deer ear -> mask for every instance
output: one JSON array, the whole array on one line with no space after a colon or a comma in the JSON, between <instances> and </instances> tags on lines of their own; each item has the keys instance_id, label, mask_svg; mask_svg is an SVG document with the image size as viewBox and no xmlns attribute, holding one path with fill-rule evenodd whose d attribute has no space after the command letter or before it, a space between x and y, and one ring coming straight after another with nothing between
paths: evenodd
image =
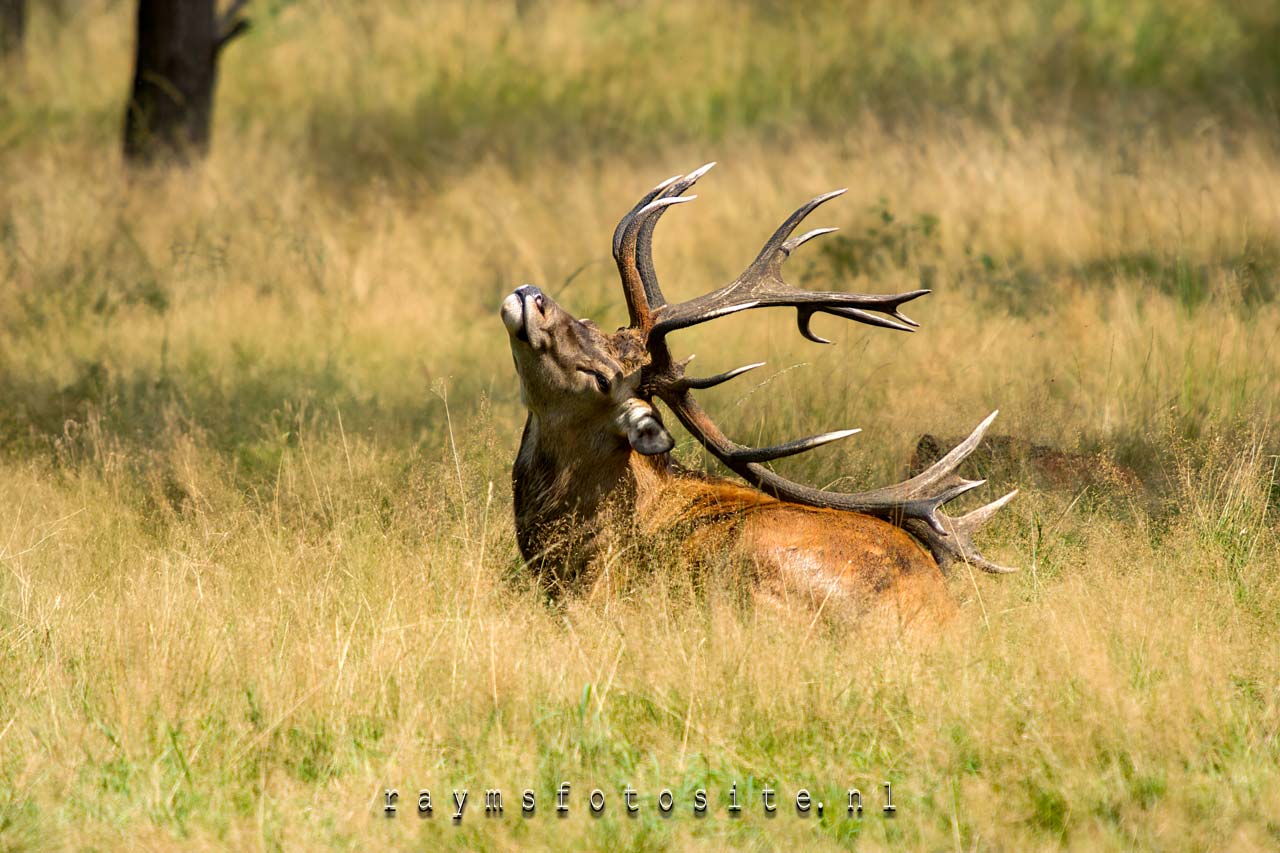
<instances>
[{"instance_id":1,"label":"deer ear","mask_svg":"<svg viewBox=\"0 0 1280 853\"><path fill-rule=\"evenodd\" d=\"M650 412L628 419L627 438L632 448L643 455L655 455L669 452L674 446L674 439L654 414Z\"/></svg>"}]
</instances>

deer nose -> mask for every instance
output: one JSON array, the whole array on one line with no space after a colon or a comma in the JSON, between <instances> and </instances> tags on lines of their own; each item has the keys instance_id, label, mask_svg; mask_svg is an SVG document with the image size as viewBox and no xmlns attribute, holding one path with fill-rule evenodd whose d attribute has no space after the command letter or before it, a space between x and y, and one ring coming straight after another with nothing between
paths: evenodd
<instances>
[{"instance_id":1,"label":"deer nose","mask_svg":"<svg viewBox=\"0 0 1280 853\"><path fill-rule=\"evenodd\" d=\"M545 297L539 288L530 284L526 284L516 288L515 293L521 300L532 299L539 310L543 309L545 301Z\"/></svg>"}]
</instances>

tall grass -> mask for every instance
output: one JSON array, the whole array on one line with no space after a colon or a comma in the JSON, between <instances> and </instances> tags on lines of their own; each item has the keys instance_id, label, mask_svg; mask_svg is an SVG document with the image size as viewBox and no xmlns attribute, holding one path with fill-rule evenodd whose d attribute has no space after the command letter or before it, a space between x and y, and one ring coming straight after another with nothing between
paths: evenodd
<instances>
[{"instance_id":1,"label":"tall grass","mask_svg":"<svg viewBox=\"0 0 1280 853\"><path fill-rule=\"evenodd\" d=\"M124 179L115 143L128 69L128 3L87 3L60 19L38 6L25 65L5 69L0 125L0 848L167 847L658 846L1054 848L1263 849L1280 841L1278 510L1280 152L1274 147L1270 5L1021 3L959 12L929 4L750 6L552 3L351 5L259 3L257 31L227 51L211 162L191 174ZM810 482L858 488L899 476L918 433L959 434L998 406L997 430L1129 468L1144 485L1044 485L1024 457L991 471L997 486L1025 486L982 543L1019 576L951 578L962 616L937 632L889 633L808 611L755 610L726 566L701 579L661 560L609 598L548 604L525 576L515 552L507 480L523 415L496 304L514 285L532 280L580 315L617 325L625 316L606 246L616 218L657 179L715 158L698 201L663 220L656 257L668 293L685 298L731 279L796 203L837 185L852 191L815 218L843 229L788 262L794 280L876 292L931 286L912 337L818 321L829 349L799 340L791 318L757 311L685 333L674 343L708 373L766 357L771 368L705 396L732 434L756 443L849 425L865 429L845 446L780 466ZM828 805L823 817L798 818L791 803L802 786ZM839 810L849 786L867 795L861 822ZM487 787L507 794L501 820L482 816ZM555 818L552 790L571 781L571 816ZM451 823L451 788L469 789L467 818ZM604 817L590 818L585 795L598 786L609 796ZM882 782L892 781L897 818L877 813ZM413 815L417 788L432 789L434 817ZM538 816L519 817L519 790L537 791ZM380 813L387 787L402 792L399 819ZM640 790L640 817L623 815L621 789ZM758 807L764 785L780 791L776 819ZM748 809L736 820L724 808L735 781ZM709 790L711 815L692 816L695 789ZM671 819L655 809L662 787L678 799ZM682 435L680 458L699 465L698 447Z\"/></svg>"}]
</instances>

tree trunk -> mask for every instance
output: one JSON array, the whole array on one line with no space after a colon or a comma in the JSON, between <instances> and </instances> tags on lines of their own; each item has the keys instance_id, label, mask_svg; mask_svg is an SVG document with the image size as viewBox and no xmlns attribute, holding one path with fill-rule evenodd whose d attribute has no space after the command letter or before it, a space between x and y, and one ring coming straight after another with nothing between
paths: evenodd
<instances>
[{"instance_id":1,"label":"tree trunk","mask_svg":"<svg viewBox=\"0 0 1280 853\"><path fill-rule=\"evenodd\" d=\"M139 0L135 68L131 95L125 116L124 154L127 161L141 165L167 159L183 164L203 157L208 150L213 100L219 54L228 42L248 28L248 21L237 16L247 0L236 0L221 18L216 14L216 0Z\"/></svg>"},{"instance_id":2,"label":"tree trunk","mask_svg":"<svg viewBox=\"0 0 1280 853\"><path fill-rule=\"evenodd\" d=\"M0 57L15 54L21 50L26 26L26 0L0 0Z\"/></svg>"}]
</instances>

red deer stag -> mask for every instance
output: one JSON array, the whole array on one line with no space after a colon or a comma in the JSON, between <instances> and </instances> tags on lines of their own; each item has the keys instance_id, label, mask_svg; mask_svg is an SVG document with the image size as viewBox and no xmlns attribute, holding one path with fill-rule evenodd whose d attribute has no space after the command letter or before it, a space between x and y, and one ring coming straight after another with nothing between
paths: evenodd
<instances>
[{"instance_id":1,"label":"red deer stag","mask_svg":"<svg viewBox=\"0 0 1280 853\"><path fill-rule=\"evenodd\" d=\"M611 334L574 317L536 287L525 284L506 297L501 307L528 415L513 472L516 529L521 554L554 590L586 581L628 540L620 530L674 534L694 561L726 546L749 562L757 591L772 600L799 595L825 607L830 598L860 611L883 605L904 615L922 610L945 613L954 609L941 570L960 561L997 574L1012 571L982 558L971 538L974 531L1014 496L1017 490L957 519L943 514L939 507L984 482L960 478L955 469L977 446L995 413L929 469L899 484L859 493L837 493L805 486L777 475L764 463L821 446L858 430L831 432L767 448L741 447L726 436L692 397L693 391L716 386L760 365L751 365L703 379L685 375L688 360L674 361L666 343L669 333L743 310L783 306L797 309L800 334L814 342L829 343L812 332L809 321L819 312L888 329L910 331L918 325L900 312L900 306L930 291L877 295L800 290L785 283L780 269L793 250L830 227L791 237L804 217L845 190L819 195L795 211L775 232L746 271L727 286L682 303L666 302L651 260L655 224L669 207L695 198L683 195L714 163L668 180L646 194L616 227L612 245L630 316L630 325ZM674 443L652 401L659 398L703 446L755 488L681 469L669 457Z\"/></svg>"}]
</instances>

